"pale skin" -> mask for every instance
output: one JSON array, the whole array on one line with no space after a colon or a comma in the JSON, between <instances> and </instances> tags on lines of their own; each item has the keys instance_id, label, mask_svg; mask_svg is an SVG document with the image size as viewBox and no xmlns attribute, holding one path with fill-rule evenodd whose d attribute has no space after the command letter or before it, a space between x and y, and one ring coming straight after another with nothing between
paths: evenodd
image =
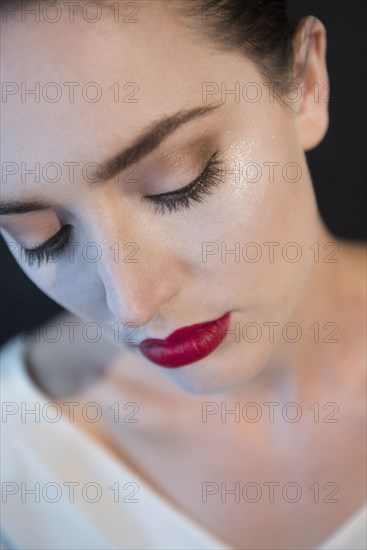
<instances>
[{"instance_id":1,"label":"pale skin","mask_svg":"<svg viewBox=\"0 0 367 550\"><path fill-rule=\"evenodd\" d=\"M365 247L339 239L330 233L319 216L304 153L318 145L328 129L328 76L325 62L326 32L321 22L310 17L302 20L294 37L295 61L301 65L305 58L306 35L312 37L301 87L303 96L289 110L277 100L269 101L269 92L255 64L242 54L222 51L201 38L160 2L140 3L140 24L119 26L107 17L95 27L77 17L74 24L3 24L3 80L10 82L98 82L104 91L118 81L139 83L138 103L113 102L111 91L104 102L90 103L77 94L74 104L8 100L3 109L3 159L25 164L78 161L82 165L92 161L101 164L130 145L153 122L181 111L219 102L222 106L181 126L138 164L138 181L130 184L127 170L119 177L94 187L79 177L72 185L66 176L57 182L22 183L17 177L2 185L1 199L5 201L41 200L52 203L48 210L1 216L4 240L27 244L47 241L66 223L74 227L73 242L99 243L104 255L98 263L87 262L77 253L73 264L65 258L39 268L29 267L15 255L23 270L42 290L72 313L56 321L76 320L101 324L106 338L93 346L78 336L71 346L65 333L57 344L40 343L28 346L29 371L44 393L62 403L65 396L104 403L134 401L140 405L140 423L119 425L79 423L120 456L172 502L224 540L238 548L312 548L330 534L365 501L365 275ZM135 338L164 337L180 327L217 318L231 310L233 328L255 321L264 331L259 342L236 341L233 334L212 354L197 363L170 371L152 364L142 357L136 346L113 342L109 325L133 322L140 328ZM223 182L202 200L185 211L158 214L141 198L179 189L193 180L216 151L229 170ZM305 496L297 503L261 500L256 503L221 501L217 494L202 502L203 481L225 481L230 489L237 482L299 482ZM219 414L202 421L203 402L224 402L232 410L235 403L296 402L303 411L302 421L293 424L280 417L277 422L221 422ZM229 250L239 241L260 243L264 257L260 262L234 261L230 254L223 262L219 253L202 262L202 242L226 243ZM225 100L214 94L204 104L202 82L227 83L229 90L236 83L256 82L263 92L258 102ZM277 252L272 263L265 254L265 242L297 243L303 253L298 262L288 262ZM268 322L295 322L302 327L302 338L290 345L277 330L271 342L265 329ZM135 242L139 248L138 263L116 262L109 247L115 243ZM280 169L270 182L267 162L294 163L301 169L298 182L285 182ZM236 163L255 163L263 168L261 178L254 183L232 173ZM317 482L338 484L337 504L322 501L332 490L320 489L320 503L315 503L308 487ZM337 403L336 423L323 421L331 409L323 409L324 403ZM325 323L337 328L336 342L326 343ZM321 420L316 423L312 404L320 403ZM320 328L320 343L309 328L317 322ZM335 249L337 262L323 261ZM320 261L315 261L315 245L319 243ZM320 96L315 101L314 84L319 84ZM330 242L335 248L323 249Z\"/></svg>"}]
</instances>

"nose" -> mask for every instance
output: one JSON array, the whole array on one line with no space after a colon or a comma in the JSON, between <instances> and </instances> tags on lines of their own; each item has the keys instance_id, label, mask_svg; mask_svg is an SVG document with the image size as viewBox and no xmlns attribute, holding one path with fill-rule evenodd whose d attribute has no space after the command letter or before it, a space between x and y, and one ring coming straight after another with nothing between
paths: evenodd
<instances>
[{"instance_id":1,"label":"nose","mask_svg":"<svg viewBox=\"0 0 367 550\"><path fill-rule=\"evenodd\" d=\"M157 315L161 312L163 307L178 294L182 283L182 270L179 266L176 258L167 250L161 249L150 241L145 241L141 246L136 242L115 243L112 251L110 247L106 247L106 252L98 265L99 275L104 285L107 306L114 319L123 325L133 323L139 327L146 325Z\"/></svg>"}]
</instances>

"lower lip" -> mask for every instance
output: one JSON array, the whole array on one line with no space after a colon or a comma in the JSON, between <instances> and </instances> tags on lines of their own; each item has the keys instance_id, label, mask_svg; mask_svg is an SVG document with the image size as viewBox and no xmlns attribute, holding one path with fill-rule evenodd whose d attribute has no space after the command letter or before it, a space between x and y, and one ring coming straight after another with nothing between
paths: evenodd
<instances>
[{"instance_id":1,"label":"lower lip","mask_svg":"<svg viewBox=\"0 0 367 550\"><path fill-rule=\"evenodd\" d=\"M193 325L177 331L164 340L154 339L147 339L140 343L139 348L142 354L152 362L163 367L170 368L175 368L187 365L200 360L204 358L214 351L221 343L224 339L229 329L230 313L227 313L219 319L210 322Z\"/></svg>"}]
</instances>

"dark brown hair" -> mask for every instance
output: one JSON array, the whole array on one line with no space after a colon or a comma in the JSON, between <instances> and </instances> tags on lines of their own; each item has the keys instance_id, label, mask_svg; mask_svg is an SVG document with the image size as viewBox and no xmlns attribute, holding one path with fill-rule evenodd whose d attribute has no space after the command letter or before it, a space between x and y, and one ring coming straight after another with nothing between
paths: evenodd
<instances>
[{"instance_id":1,"label":"dark brown hair","mask_svg":"<svg viewBox=\"0 0 367 550\"><path fill-rule=\"evenodd\" d=\"M229 50L236 50L245 54L258 65L265 76L274 80L278 77L288 74L291 69L293 57L291 40L295 25L291 24L287 16L287 0L191 0L181 2L182 10L197 20L201 19L203 29L212 43L217 42L220 47Z\"/></svg>"}]
</instances>

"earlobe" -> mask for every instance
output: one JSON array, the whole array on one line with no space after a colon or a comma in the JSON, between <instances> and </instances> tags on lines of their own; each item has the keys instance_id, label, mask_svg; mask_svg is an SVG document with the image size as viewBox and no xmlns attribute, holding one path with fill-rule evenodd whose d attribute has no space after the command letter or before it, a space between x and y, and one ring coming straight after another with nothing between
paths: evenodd
<instances>
[{"instance_id":1,"label":"earlobe","mask_svg":"<svg viewBox=\"0 0 367 550\"><path fill-rule=\"evenodd\" d=\"M327 132L329 121L328 111L329 81L326 64L326 29L320 20L313 16L309 16L302 19L298 25L293 37L294 65L295 77L299 79L300 97L299 104L296 108L301 142L305 151L315 148L322 140Z\"/></svg>"}]
</instances>

